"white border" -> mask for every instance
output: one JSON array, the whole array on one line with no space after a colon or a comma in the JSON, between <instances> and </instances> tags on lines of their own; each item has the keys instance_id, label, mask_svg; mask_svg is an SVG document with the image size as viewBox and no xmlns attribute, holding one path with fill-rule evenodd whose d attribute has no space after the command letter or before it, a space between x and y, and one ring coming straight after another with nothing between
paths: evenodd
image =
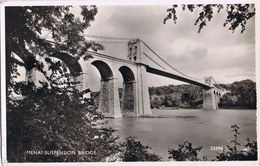
<instances>
[{"instance_id":1,"label":"white border","mask_svg":"<svg viewBox=\"0 0 260 166\"><path fill-rule=\"evenodd\" d=\"M1 144L2 148L0 153L0 155L2 151L2 161L4 165L24 165L28 166L35 165L84 165L105 165L109 166L120 165L126 166L131 165L135 165L139 166L144 165L151 165L149 166L158 165L200 165L204 166L211 165L238 165L240 166L259 165L260 153L259 151L260 147L260 140L258 136L260 131L259 127L259 122L258 118L260 115L259 111L257 111L257 131L258 153L258 161L238 161L224 162L218 161L214 162L210 161L204 162L173 162L169 161L157 162L123 162L101 163L102 162L88 163L7 163L6 142L6 91L6 82L5 77L6 73L5 68L5 17L4 6L23 6L28 5L32 6L36 5L40 6L57 5L87 5L91 4L100 5L158 5L184 4L204 4L209 3L213 4L220 3L218 4L245 3L255 3L256 7L255 23L256 25L255 31L256 36L255 49L256 76L257 96L257 108L260 108L260 86L259 82L260 66L259 68L260 57L258 56L259 50L259 35L257 29L259 29L258 19L260 18L260 14L258 10L259 4L257 0L200 0L201 1L195 0L140 0L136 1L124 0L90 0L80 1L66 0L60 1L50 0L46 1L34 0L11 0L3 2L0 0L1 10L0 9L1 19L1 58L1 136L4 132L4 138L2 135L2 140Z\"/></svg>"},{"instance_id":2,"label":"white border","mask_svg":"<svg viewBox=\"0 0 260 166\"><path fill-rule=\"evenodd\" d=\"M48 0L44 1L38 0L7 0L3 2L3 5L8 6L23 6L28 5L32 6L37 5L41 6L56 5L89 5L93 4L98 5L146 5L162 5L183 4L221 4L242 3L255 3L258 1L256 0L206 0L63 0L59 1L55 0Z\"/></svg>"},{"instance_id":3,"label":"white border","mask_svg":"<svg viewBox=\"0 0 260 166\"><path fill-rule=\"evenodd\" d=\"M255 161L232 161L228 162L224 161L218 161L214 162L206 161L208 162L196 161L192 162L188 161L180 161L176 162L172 161L168 161L166 162L111 162L107 163L101 162L79 163L81 162L75 163L30 163L8 163L8 166L33 166L37 164L37 165L46 166L52 165L65 166L77 166L81 165L90 166L133 166L142 166L146 165L153 166L191 166L191 165L194 166L221 166L225 165L232 166L257 166L257 162Z\"/></svg>"},{"instance_id":4,"label":"white border","mask_svg":"<svg viewBox=\"0 0 260 166\"><path fill-rule=\"evenodd\" d=\"M5 67L5 29L5 23L4 14L5 16L4 10L4 6L1 5L1 20L0 18L1 24L0 22L1 28L1 128L1 150L2 154L1 158L1 162L5 163L7 158L6 157L7 153L6 152L7 147L6 146L6 91L5 72L6 74Z\"/></svg>"},{"instance_id":5,"label":"white border","mask_svg":"<svg viewBox=\"0 0 260 166\"><path fill-rule=\"evenodd\" d=\"M259 134L260 130L259 126L260 124L259 119L260 115L259 111L260 105L260 71L260 58L258 54L260 53L259 48L260 45L259 44L260 40L259 42L260 37L259 30L260 26L259 21L260 15L260 11L259 9L260 5L259 1L258 3L255 2L256 11L255 20L255 63L256 69L255 67L256 73L256 79L257 101L257 133L258 157L258 165L260 165L259 160L260 162L260 141Z\"/></svg>"}]
</instances>

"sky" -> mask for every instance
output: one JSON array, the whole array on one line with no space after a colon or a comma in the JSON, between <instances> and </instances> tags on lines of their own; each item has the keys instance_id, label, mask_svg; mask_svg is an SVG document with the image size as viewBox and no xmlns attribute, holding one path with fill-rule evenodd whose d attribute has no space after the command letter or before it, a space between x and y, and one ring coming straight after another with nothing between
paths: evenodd
<instances>
[{"instance_id":1,"label":"sky","mask_svg":"<svg viewBox=\"0 0 260 166\"><path fill-rule=\"evenodd\" d=\"M248 20L245 33L240 33L240 27L233 33L226 27L222 27L226 17L224 9L221 13L215 13L213 18L203 30L198 34L198 26L195 26L194 23L199 13L198 9L192 13L188 11L177 10L177 15L178 19L176 25L171 19L165 24L163 24L163 19L167 14L166 9L171 6L98 6L98 12L90 27L85 32L85 34L120 37L139 38L143 40L170 64L179 70L190 76L203 79L206 76L213 76L218 83L231 83L235 81L239 81L245 79L250 79L255 81L255 19ZM103 53L126 59L127 53L127 43L108 44L102 43L105 47ZM149 73L148 82L148 86L159 86L173 84L181 84L181 82L155 75ZM90 85L92 89L97 90L99 86L96 82L101 79L97 70L93 65L90 72ZM120 79L121 76L116 76Z\"/></svg>"},{"instance_id":2,"label":"sky","mask_svg":"<svg viewBox=\"0 0 260 166\"><path fill-rule=\"evenodd\" d=\"M194 12L182 11L179 7L177 10L177 21L176 25L172 20L168 20L167 24L163 24L163 19L167 14L166 10L171 6L98 6L98 12L94 20L89 28L85 30L85 34L116 37L139 38L145 42L159 55L175 68L192 77L197 78L201 81L207 76L213 76L218 83L231 83L242 80L247 79L255 80L255 21L254 17L248 21L245 32L240 34L240 27L233 33L228 28L223 26L226 17L226 13L223 9L220 13L215 12L213 18L202 31L198 34L198 26L195 26L194 23L200 11L195 9ZM127 58L127 42L118 43L118 42L109 43L100 43L106 47L101 53L125 59ZM156 86L161 86L173 84L184 84L182 82L148 73L147 82L149 87ZM85 81L92 91L99 91L100 87L100 72L92 65L88 73L89 77L88 81ZM119 86L122 87L123 80L119 71L116 76ZM73 11L76 15L80 16L80 7L74 7Z\"/></svg>"}]
</instances>

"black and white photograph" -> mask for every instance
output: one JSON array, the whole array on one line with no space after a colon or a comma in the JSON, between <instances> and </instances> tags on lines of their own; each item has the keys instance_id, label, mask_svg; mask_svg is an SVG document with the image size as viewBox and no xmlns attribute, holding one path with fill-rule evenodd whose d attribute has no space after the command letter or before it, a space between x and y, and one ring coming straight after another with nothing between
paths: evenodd
<instances>
[{"instance_id":1,"label":"black and white photograph","mask_svg":"<svg viewBox=\"0 0 260 166\"><path fill-rule=\"evenodd\" d=\"M228 166L235 161L246 161L248 165L258 165L257 130L257 99L256 56L256 5L252 3L199 3L175 4L173 0L171 4L113 5L87 3L73 4L32 4L18 5L2 2L1 7L1 129L2 164L6 165L14 163L74 163L85 164L98 162L107 163L166 163L170 164L207 162L211 164L225 161Z\"/></svg>"}]
</instances>

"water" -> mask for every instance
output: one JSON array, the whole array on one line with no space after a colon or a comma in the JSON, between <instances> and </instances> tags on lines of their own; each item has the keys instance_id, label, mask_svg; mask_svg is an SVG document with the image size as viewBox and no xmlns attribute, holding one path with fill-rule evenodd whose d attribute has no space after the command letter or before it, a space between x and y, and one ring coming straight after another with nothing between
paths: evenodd
<instances>
[{"instance_id":1,"label":"water","mask_svg":"<svg viewBox=\"0 0 260 166\"><path fill-rule=\"evenodd\" d=\"M207 111L196 109L188 109L166 110L159 109L161 110L152 110L153 114L157 116L156 118L132 118L112 119L108 120L108 125L117 130L116 134L120 137L120 141L124 141L127 136L136 136L142 143L151 147L153 152L161 156L164 160L168 160L168 149L171 148L177 149L178 145L183 143L186 139L195 146L203 146L201 152L201 156L206 155L209 160L214 159L218 151L212 151L209 146L222 146L223 148L230 144L230 140L233 139L233 133L230 132L232 124L238 124L240 128L239 142L243 145L246 143L246 139L250 137L250 140L256 140L256 110L234 109L223 109L211 111Z\"/></svg>"}]
</instances>

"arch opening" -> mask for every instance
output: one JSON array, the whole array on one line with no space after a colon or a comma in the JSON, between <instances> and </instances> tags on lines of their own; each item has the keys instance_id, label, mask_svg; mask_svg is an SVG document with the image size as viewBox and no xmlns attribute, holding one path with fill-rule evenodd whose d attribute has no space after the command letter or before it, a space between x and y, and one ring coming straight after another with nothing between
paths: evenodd
<instances>
[{"instance_id":1,"label":"arch opening","mask_svg":"<svg viewBox=\"0 0 260 166\"><path fill-rule=\"evenodd\" d=\"M62 52L52 53L49 57L45 57L46 63L48 58L53 58L57 59L62 62L61 63L65 64L62 66L68 69L68 72L73 81L77 82L76 83L75 87L79 90L83 90L83 82L84 78L81 66L78 60L80 59L78 58L73 56L67 53Z\"/></svg>"},{"instance_id":2,"label":"arch opening","mask_svg":"<svg viewBox=\"0 0 260 166\"><path fill-rule=\"evenodd\" d=\"M135 77L133 72L129 67L125 66L121 66L119 69L120 72L123 78L123 87L121 101L121 106L122 114L125 116L135 116L136 114L136 86Z\"/></svg>"},{"instance_id":3,"label":"arch opening","mask_svg":"<svg viewBox=\"0 0 260 166\"><path fill-rule=\"evenodd\" d=\"M53 57L59 59L68 67L70 72L73 77L75 77L81 75L82 71L81 65L79 64L78 59L79 58L76 58L66 53L59 52L57 53L51 54L50 57Z\"/></svg>"},{"instance_id":4,"label":"arch opening","mask_svg":"<svg viewBox=\"0 0 260 166\"><path fill-rule=\"evenodd\" d=\"M135 81L135 77L134 74L130 68L125 66L123 66L119 68L119 70L121 73L122 74L124 83L127 83Z\"/></svg>"},{"instance_id":5,"label":"arch opening","mask_svg":"<svg viewBox=\"0 0 260 166\"><path fill-rule=\"evenodd\" d=\"M46 59L55 58L63 63L69 70L70 74L74 77L81 75L82 71L81 65L79 64L78 59L66 53L58 52L45 57L45 59L46 63L48 60ZM12 54L15 55L16 60L18 57L18 62L23 63L26 71L28 73L29 71L30 73L33 68L33 63L37 62L36 61L35 59L40 60L38 61L44 62L44 59L43 61L42 57L36 57L31 54L27 53L29 54L26 56L22 54L18 54L14 53ZM45 69L43 70L47 70L49 69Z\"/></svg>"},{"instance_id":6,"label":"arch opening","mask_svg":"<svg viewBox=\"0 0 260 166\"><path fill-rule=\"evenodd\" d=\"M113 78L113 73L111 69L108 64L102 61L98 60L91 63L91 64L95 66L98 70L101 76L101 79L104 80L108 80L112 78Z\"/></svg>"}]
</instances>

